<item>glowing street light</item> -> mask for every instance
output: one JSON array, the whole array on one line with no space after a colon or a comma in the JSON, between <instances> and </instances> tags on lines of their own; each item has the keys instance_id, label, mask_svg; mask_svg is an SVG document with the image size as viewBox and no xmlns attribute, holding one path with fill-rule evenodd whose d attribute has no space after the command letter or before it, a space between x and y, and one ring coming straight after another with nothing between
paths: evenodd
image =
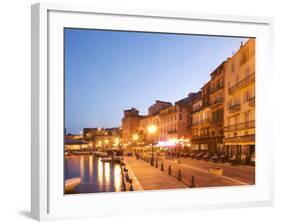
<instances>
[{"instance_id":1,"label":"glowing street light","mask_svg":"<svg viewBox=\"0 0 281 224\"><path fill-rule=\"evenodd\" d=\"M151 154L152 152L151 161L151 166L155 165L154 164L153 149L153 133L154 135L157 131L157 126L153 124L149 125L147 129L149 134L151 135L151 140L152 138L151 143Z\"/></svg>"},{"instance_id":2,"label":"glowing street light","mask_svg":"<svg viewBox=\"0 0 281 224\"><path fill-rule=\"evenodd\" d=\"M151 134L152 134L156 133L157 129L157 126L153 124L151 125L149 125L147 129L148 129L148 133Z\"/></svg>"},{"instance_id":3,"label":"glowing street light","mask_svg":"<svg viewBox=\"0 0 281 224\"><path fill-rule=\"evenodd\" d=\"M132 136L134 141L137 141L139 139L139 135L137 134L133 134L133 136Z\"/></svg>"}]
</instances>

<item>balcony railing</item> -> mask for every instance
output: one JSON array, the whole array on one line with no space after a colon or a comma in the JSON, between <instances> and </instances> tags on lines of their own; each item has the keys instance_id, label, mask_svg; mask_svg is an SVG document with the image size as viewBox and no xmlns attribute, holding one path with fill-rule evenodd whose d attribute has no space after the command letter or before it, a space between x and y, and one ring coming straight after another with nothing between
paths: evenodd
<instances>
[{"instance_id":1,"label":"balcony railing","mask_svg":"<svg viewBox=\"0 0 281 224\"><path fill-rule=\"evenodd\" d=\"M205 119L197 122L192 123L192 126L196 126L201 125L208 124L212 121L209 119Z\"/></svg>"},{"instance_id":2,"label":"balcony railing","mask_svg":"<svg viewBox=\"0 0 281 224\"><path fill-rule=\"evenodd\" d=\"M201 109L201 107L197 107L193 109L192 112L193 113L199 112Z\"/></svg>"},{"instance_id":3,"label":"balcony railing","mask_svg":"<svg viewBox=\"0 0 281 224\"><path fill-rule=\"evenodd\" d=\"M249 106L255 106L255 97L253 97L248 100Z\"/></svg>"},{"instance_id":4,"label":"balcony railing","mask_svg":"<svg viewBox=\"0 0 281 224\"><path fill-rule=\"evenodd\" d=\"M233 94L234 93L239 89L250 84L251 83L255 81L255 73L252 73L252 74L248 76L242 80L238 82L234 85L228 89L229 94Z\"/></svg>"},{"instance_id":5,"label":"balcony railing","mask_svg":"<svg viewBox=\"0 0 281 224\"><path fill-rule=\"evenodd\" d=\"M171 130L166 133L171 134L177 133L177 130Z\"/></svg>"},{"instance_id":6,"label":"balcony railing","mask_svg":"<svg viewBox=\"0 0 281 224\"><path fill-rule=\"evenodd\" d=\"M213 101L212 101L211 105L216 105L214 104L222 103L223 102L223 98L221 97L219 98L218 98Z\"/></svg>"},{"instance_id":7,"label":"balcony railing","mask_svg":"<svg viewBox=\"0 0 281 224\"><path fill-rule=\"evenodd\" d=\"M240 106L240 102L239 104L229 105L228 109L230 113L234 113L239 111L241 109Z\"/></svg>"},{"instance_id":8,"label":"balcony railing","mask_svg":"<svg viewBox=\"0 0 281 224\"><path fill-rule=\"evenodd\" d=\"M207 118L207 119L202 120L200 123L201 125L208 124L212 121L211 120Z\"/></svg>"},{"instance_id":9,"label":"balcony railing","mask_svg":"<svg viewBox=\"0 0 281 224\"><path fill-rule=\"evenodd\" d=\"M215 135L208 134L196 135L191 137L191 142L192 140L207 139L211 139L220 137L224 137L224 134L223 133L219 134L219 133Z\"/></svg>"},{"instance_id":10,"label":"balcony railing","mask_svg":"<svg viewBox=\"0 0 281 224\"><path fill-rule=\"evenodd\" d=\"M210 94L211 94L221 89L223 89L223 85L218 85L210 89Z\"/></svg>"},{"instance_id":11,"label":"balcony railing","mask_svg":"<svg viewBox=\"0 0 281 224\"><path fill-rule=\"evenodd\" d=\"M242 130L246 129L255 128L255 120L251 120L253 121L249 121L245 122L232 125L224 127L224 131L226 132L233 131Z\"/></svg>"}]
</instances>

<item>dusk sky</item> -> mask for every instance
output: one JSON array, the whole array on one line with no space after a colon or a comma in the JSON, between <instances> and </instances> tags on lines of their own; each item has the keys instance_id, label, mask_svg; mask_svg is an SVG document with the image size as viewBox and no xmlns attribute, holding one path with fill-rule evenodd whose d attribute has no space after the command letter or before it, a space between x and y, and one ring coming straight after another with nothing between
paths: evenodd
<instances>
[{"instance_id":1,"label":"dusk sky","mask_svg":"<svg viewBox=\"0 0 281 224\"><path fill-rule=\"evenodd\" d=\"M197 92L210 78L210 73L222 62L239 49L241 41L245 42L248 38L200 36L192 35L160 34L154 33L109 31L77 29L65 29L65 125L67 133L78 134L85 127L120 127L124 109L137 108L143 116L147 114L147 110L156 100L169 101L173 103L187 96L189 92Z\"/></svg>"}]
</instances>

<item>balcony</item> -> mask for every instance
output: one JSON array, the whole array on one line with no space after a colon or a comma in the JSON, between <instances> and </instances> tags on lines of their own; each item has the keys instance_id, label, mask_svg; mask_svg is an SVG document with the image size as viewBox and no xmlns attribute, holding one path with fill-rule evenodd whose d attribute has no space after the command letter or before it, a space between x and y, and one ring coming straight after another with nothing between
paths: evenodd
<instances>
[{"instance_id":1,"label":"balcony","mask_svg":"<svg viewBox=\"0 0 281 224\"><path fill-rule=\"evenodd\" d=\"M234 85L228 89L229 94L233 94L234 93L241 88L242 88L250 84L255 81L255 73L252 73L252 74L248 76L242 80L238 82Z\"/></svg>"},{"instance_id":2,"label":"balcony","mask_svg":"<svg viewBox=\"0 0 281 224\"><path fill-rule=\"evenodd\" d=\"M192 113L196 113L200 111L201 109L201 107L197 107L193 109L192 112Z\"/></svg>"},{"instance_id":3,"label":"balcony","mask_svg":"<svg viewBox=\"0 0 281 224\"><path fill-rule=\"evenodd\" d=\"M223 102L223 98L221 97L219 98L218 98L211 102L211 106L216 105Z\"/></svg>"},{"instance_id":4,"label":"balcony","mask_svg":"<svg viewBox=\"0 0 281 224\"><path fill-rule=\"evenodd\" d=\"M203 125L210 124L211 120L207 118L207 119L202 120L200 123L200 125Z\"/></svg>"},{"instance_id":5,"label":"balcony","mask_svg":"<svg viewBox=\"0 0 281 224\"><path fill-rule=\"evenodd\" d=\"M223 85L218 85L210 89L210 94L212 94L217 91L221 89L223 89Z\"/></svg>"},{"instance_id":6,"label":"balcony","mask_svg":"<svg viewBox=\"0 0 281 224\"><path fill-rule=\"evenodd\" d=\"M248 100L249 106L250 106L254 107L255 105L255 97L253 97Z\"/></svg>"},{"instance_id":7,"label":"balcony","mask_svg":"<svg viewBox=\"0 0 281 224\"><path fill-rule=\"evenodd\" d=\"M192 126L196 126L210 124L211 120L209 119L206 119L192 123Z\"/></svg>"},{"instance_id":8,"label":"balcony","mask_svg":"<svg viewBox=\"0 0 281 224\"><path fill-rule=\"evenodd\" d=\"M171 134L177 133L177 130L171 130L166 133Z\"/></svg>"},{"instance_id":9,"label":"balcony","mask_svg":"<svg viewBox=\"0 0 281 224\"><path fill-rule=\"evenodd\" d=\"M207 134L196 135L191 137L191 142L193 140L204 139L212 137L207 133Z\"/></svg>"},{"instance_id":10,"label":"balcony","mask_svg":"<svg viewBox=\"0 0 281 224\"><path fill-rule=\"evenodd\" d=\"M199 126L200 124L200 122L193 122L192 125L192 127Z\"/></svg>"},{"instance_id":11,"label":"balcony","mask_svg":"<svg viewBox=\"0 0 281 224\"><path fill-rule=\"evenodd\" d=\"M224 127L224 131L227 132L233 131L242 130L248 129L255 128L255 120L251 120L253 121L249 121L245 122L232 125Z\"/></svg>"},{"instance_id":12,"label":"balcony","mask_svg":"<svg viewBox=\"0 0 281 224\"><path fill-rule=\"evenodd\" d=\"M240 106L240 102L239 104L229 105L228 109L229 111L229 113L234 113L240 111L241 107Z\"/></svg>"}]
</instances>

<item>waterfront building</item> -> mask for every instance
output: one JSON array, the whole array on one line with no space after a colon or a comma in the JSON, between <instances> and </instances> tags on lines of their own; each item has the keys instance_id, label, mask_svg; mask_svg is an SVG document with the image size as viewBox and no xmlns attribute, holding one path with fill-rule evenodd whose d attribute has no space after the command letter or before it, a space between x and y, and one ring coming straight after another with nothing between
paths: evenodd
<instances>
[{"instance_id":1,"label":"waterfront building","mask_svg":"<svg viewBox=\"0 0 281 224\"><path fill-rule=\"evenodd\" d=\"M65 151L69 151L73 150L77 151L84 150L88 150L92 149L92 143L90 143L80 139L81 140L73 139L65 139L64 143L65 149Z\"/></svg>"},{"instance_id":2,"label":"waterfront building","mask_svg":"<svg viewBox=\"0 0 281 224\"><path fill-rule=\"evenodd\" d=\"M134 134L138 133L139 129L140 120L144 117L140 115L139 116L139 111L135 108L130 108L132 109L124 110L124 116L122 119L122 139L123 143L127 144L131 142Z\"/></svg>"},{"instance_id":3,"label":"waterfront building","mask_svg":"<svg viewBox=\"0 0 281 224\"><path fill-rule=\"evenodd\" d=\"M148 108L148 115L154 115L160 112L160 110L164 109L173 105L172 104L171 102L168 102L157 100L155 102L155 104L154 104Z\"/></svg>"},{"instance_id":4,"label":"waterfront building","mask_svg":"<svg viewBox=\"0 0 281 224\"><path fill-rule=\"evenodd\" d=\"M141 120L140 119L139 131L138 133L140 137L140 142L144 144L150 143L151 141L156 142L160 141L159 140L159 130L161 127L160 121L160 117L159 112L157 114L151 115L143 116ZM148 133L148 127L152 125L154 125L157 127L157 131L151 136L152 135Z\"/></svg>"},{"instance_id":5,"label":"waterfront building","mask_svg":"<svg viewBox=\"0 0 281 224\"><path fill-rule=\"evenodd\" d=\"M92 143L94 148L98 149L103 148L113 148L113 147L117 148L119 145L120 144L121 130L120 128L115 127L113 128L84 128L83 131L83 139L87 141ZM118 139L118 145L117 147L116 143Z\"/></svg>"},{"instance_id":6,"label":"waterfront building","mask_svg":"<svg viewBox=\"0 0 281 224\"><path fill-rule=\"evenodd\" d=\"M213 144L213 140L210 136L211 120L210 97L210 86L211 82L209 81L202 87L200 92L198 92L196 97L193 103L192 126L192 133L191 146L193 150L209 150L209 151L213 150L212 146Z\"/></svg>"},{"instance_id":7,"label":"waterfront building","mask_svg":"<svg viewBox=\"0 0 281 224\"><path fill-rule=\"evenodd\" d=\"M209 150L215 152L222 151L223 149L223 143L224 134L223 130L224 126L224 116L223 118L224 110L224 88L225 66L225 62L223 62L211 73L210 90L210 100L211 120L211 124L210 129L209 136L212 141L210 141L210 146Z\"/></svg>"},{"instance_id":8,"label":"waterfront building","mask_svg":"<svg viewBox=\"0 0 281 224\"><path fill-rule=\"evenodd\" d=\"M160 120L159 135L159 141L168 141L170 140L177 141L181 139L183 140L191 137L191 132L189 128L190 126L190 109L191 111L190 105L189 98L185 98L183 99L178 101L173 105L161 110L159 113Z\"/></svg>"},{"instance_id":9,"label":"waterfront building","mask_svg":"<svg viewBox=\"0 0 281 224\"><path fill-rule=\"evenodd\" d=\"M240 48L232 57L227 59L226 65L225 86L224 93L225 97L224 112L224 124L225 146L226 154L235 155L239 162L249 162L254 160L255 154L255 39L251 37L243 46L242 42Z\"/></svg>"}]
</instances>

